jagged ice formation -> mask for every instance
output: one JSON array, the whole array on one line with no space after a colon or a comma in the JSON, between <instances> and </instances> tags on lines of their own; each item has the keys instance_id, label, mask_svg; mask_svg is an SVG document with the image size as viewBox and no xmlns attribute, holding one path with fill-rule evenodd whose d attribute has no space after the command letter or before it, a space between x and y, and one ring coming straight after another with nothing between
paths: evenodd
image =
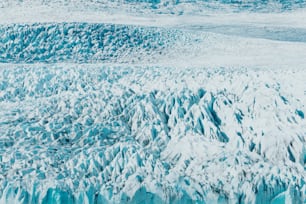
<instances>
[{"instance_id":1,"label":"jagged ice formation","mask_svg":"<svg viewBox=\"0 0 306 204\"><path fill-rule=\"evenodd\" d=\"M305 22L298 17L305 17L304 1L222 1L218 2L206 1L63 1L26 1L1 1L0 8L0 203L154 203L306 203L306 197L306 140L306 87ZM32 14L32 7L39 10ZM214 11L222 17L214 15Z\"/></svg>"}]
</instances>

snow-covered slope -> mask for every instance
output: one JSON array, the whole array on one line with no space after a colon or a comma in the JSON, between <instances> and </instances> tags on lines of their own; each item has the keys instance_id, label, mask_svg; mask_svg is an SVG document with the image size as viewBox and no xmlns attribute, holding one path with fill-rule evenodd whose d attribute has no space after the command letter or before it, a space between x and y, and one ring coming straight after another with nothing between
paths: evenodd
<instances>
[{"instance_id":1,"label":"snow-covered slope","mask_svg":"<svg viewBox=\"0 0 306 204\"><path fill-rule=\"evenodd\" d=\"M306 31L304 2L278 1L257 2L253 1L123 1L67 1L63 0L48 2L40 0L25 1L1 1L0 8L0 203L189 203L306 203L306 50L305 37Z\"/></svg>"}]
</instances>

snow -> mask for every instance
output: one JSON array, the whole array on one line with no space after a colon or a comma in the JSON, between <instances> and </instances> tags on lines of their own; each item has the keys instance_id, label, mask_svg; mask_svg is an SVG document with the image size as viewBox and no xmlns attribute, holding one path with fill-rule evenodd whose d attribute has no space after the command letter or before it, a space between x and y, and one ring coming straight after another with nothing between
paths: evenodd
<instances>
[{"instance_id":1,"label":"snow","mask_svg":"<svg viewBox=\"0 0 306 204\"><path fill-rule=\"evenodd\" d=\"M268 5L246 1L240 3L192 2L182 1L176 4L171 1L151 2L128 2L95 0L90 2L61 0L48 3L40 0L6 1L0 3L0 193L0 203L233 203L305 203L306 122L305 118L306 82L305 8L303 2L297 4L269 1Z\"/></svg>"}]
</instances>

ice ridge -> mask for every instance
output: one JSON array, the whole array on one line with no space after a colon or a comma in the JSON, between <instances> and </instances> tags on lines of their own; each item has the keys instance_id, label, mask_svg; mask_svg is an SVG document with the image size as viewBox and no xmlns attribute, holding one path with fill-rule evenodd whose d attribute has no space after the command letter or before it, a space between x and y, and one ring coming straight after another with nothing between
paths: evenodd
<instances>
[{"instance_id":1,"label":"ice ridge","mask_svg":"<svg viewBox=\"0 0 306 204\"><path fill-rule=\"evenodd\" d=\"M305 141L306 128L303 103L305 96L304 91L293 91L294 87L303 87L305 73L301 71L235 70L180 69L163 67L113 67L102 65L62 65L45 67L41 65L10 65L10 69L1 68L0 101L1 107L7 107L0 111L1 159L1 203L92 203L183 203L281 203L286 202L303 203L305 198ZM238 83L247 85L241 87Z\"/></svg>"}]
</instances>

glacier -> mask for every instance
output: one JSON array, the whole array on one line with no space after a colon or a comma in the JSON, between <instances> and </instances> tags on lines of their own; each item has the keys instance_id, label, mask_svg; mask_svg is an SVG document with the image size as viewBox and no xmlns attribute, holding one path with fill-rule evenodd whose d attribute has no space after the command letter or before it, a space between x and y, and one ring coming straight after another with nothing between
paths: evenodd
<instances>
[{"instance_id":1,"label":"glacier","mask_svg":"<svg viewBox=\"0 0 306 204\"><path fill-rule=\"evenodd\" d=\"M305 1L171 1L165 0L145 1L61 0L50 2L42 0L5 0L0 2L0 203L44 204L105 203L284 203L306 203L306 51L306 21Z\"/></svg>"}]
</instances>

